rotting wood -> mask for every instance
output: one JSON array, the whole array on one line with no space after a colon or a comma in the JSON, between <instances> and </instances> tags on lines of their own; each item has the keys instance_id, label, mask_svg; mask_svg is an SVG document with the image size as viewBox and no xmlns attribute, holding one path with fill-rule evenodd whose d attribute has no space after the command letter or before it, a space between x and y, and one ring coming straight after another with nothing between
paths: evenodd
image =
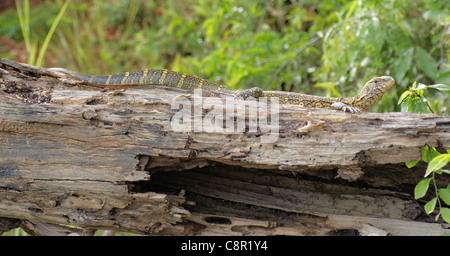
<instances>
[{"instance_id":1,"label":"rotting wood","mask_svg":"<svg viewBox=\"0 0 450 256\"><path fill-rule=\"evenodd\" d=\"M262 132L174 132L170 124L171 119L178 110L172 103L175 98L192 99L187 92L159 87L143 86L120 91L107 91L66 80L59 80L41 69L6 60L2 61L15 69L3 67L0 85L0 215L9 226L21 224L15 220L74 225L87 230L102 228L149 234L190 235L224 234L229 235L327 235L339 234L340 230L354 230L353 234L372 235L394 234L399 235L441 234L450 231L445 224L423 222L428 217L422 213L420 202L414 201L411 195L415 184L421 180L426 166L421 164L410 170L404 167L404 162L420 158L420 147L427 145L440 149L450 148L450 118L428 114L424 115L397 113L368 113L353 115L325 109L310 109L294 106L280 107L280 127L278 140L274 143L261 143ZM232 101L236 108L246 107L246 102ZM441 180L444 185L450 180Z\"/></svg>"}]
</instances>

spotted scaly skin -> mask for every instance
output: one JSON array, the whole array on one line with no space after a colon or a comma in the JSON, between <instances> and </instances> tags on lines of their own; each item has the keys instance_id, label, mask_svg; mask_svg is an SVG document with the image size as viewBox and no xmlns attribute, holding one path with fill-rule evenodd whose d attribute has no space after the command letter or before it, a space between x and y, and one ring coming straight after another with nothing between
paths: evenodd
<instances>
[{"instance_id":1,"label":"spotted scaly skin","mask_svg":"<svg viewBox=\"0 0 450 256\"><path fill-rule=\"evenodd\" d=\"M388 76L376 77L367 82L359 93L355 97L347 98L334 98L280 91L264 91L260 88L256 87L240 91L229 88L219 84L213 83L201 78L177 72L164 69L148 69L137 71L127 72L120 74L104 76L90 76L59 68L51 68L50 70L79 79L87 83L104 87L118 88L139 85L162 85L192 91L196 89L201 89L206 96L216 96L219 94L227 94L234 95L235 98L242 99L265 97L278 97L279 103L306 106L304 107L335 109L353 113L364 111L369 111L372 106L381 99L384 93L392 87L395 83L394 79Z\"/></svg>"},{"instance_id":2,"label":"spotted scaly skin","mask_svg":"<svg viewBox=\"0 0 450 256\"><path fill-rule=\"evenodd\" d=\"M370 110L374 104L378 102L382 98L383 94L395 85L395 81L392 77L386 76L374 78L367 82L361 90L355 97L345 98L335 98L318 96L287 92L279 91L264 91L264 96L269 97L278 97L280 103L285 104L301 105L306 107L334 109L341 110L353 113L363 111L365 112Z\"/></svg>"},{"instance_id":3,"label":"spotted scaly skin","mask_svg":"<svg viewBox=\"0 0 450 256\"><path fill-rule=\"evenodd\" d=\"M195 89L200 89L208 96L216 96L218 92L235 95L236 91L227 87L190 75L164 69L149 69L127 72L120 74L104 76L90 76L77 73L66 69L54 68L50 70L61 72L65 74L79 79L90 84L99 85L103 87L119 88L140 85L163 85L182 89L192 91Z\"/></svg>"}]
</instances>

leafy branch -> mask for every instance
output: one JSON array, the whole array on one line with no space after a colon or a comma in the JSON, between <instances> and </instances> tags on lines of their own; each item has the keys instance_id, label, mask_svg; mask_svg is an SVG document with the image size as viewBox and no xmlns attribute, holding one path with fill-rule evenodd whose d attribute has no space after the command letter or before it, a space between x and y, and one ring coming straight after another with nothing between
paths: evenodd
<instances>
[{"instance_id":1,"label":"leafy branch","mask_svg":"<svg viewBox=\"0 0 450 256\"><path fill-rule=\"evenodd\" d=\"M398 104L401 105L401 112L425 113L427 112L427 107L433 114L434 112L428 103L428 100L424 96L424 90L430 88L436 89L442 91L450 91L450 86L443 84L425 85L421 83L417 84L415 81L412 86L407 90L403 92L399 99Z\"/></svg>"},{"instance_id":2,"label":"leafy branch","mask_svg":"<svg viewBox=\"0 0 450 256\"><path fill-rule=\"evenodd\" d=\"M424 209L427 214L431 214L435 209L437 204L439 207L439 211L435 218L436 222L440 216L448 223L450 223L450 207L445 207L444 203L448 206L450 206L450 184L445 188L438 188L436 181L436 174L440 175L444 173L450 175L450 171L442 168L449 164L450 158L450 149L447 150L447 154L441 154L437 152L435 148L426 146L421 149L422 153L422 160L428 163L428 166L424 176L425 178L417 184L414 190L414 195L416 200L424 197L429 189L431 182L434 188L434 192L436 196L429 201L425 204ZM407 162L407 166L410 168L414 166L418 161Z\"/></svg>"},{"instance_id":3,"label":"leafy branch","mask_svg":"<svg viewBox=\"0 0 450 256\"><path fill-rule=\"evenodd\" d=\"M429 189L431 183L434 189L435 197L433 198L424 205L424 209L427 214L432 214L435 210L437 204L439 207L439 211L434 219L437 221L441 215L446 223L450 223L450 207L446 207L445 205L450 206L450 184L448 184L446 188L438 188L436 180L436 175L446 174L450 175L450 171L443 168L450 162L450 148L445 155L440 153L433 147L425 146L421 148L422 156L422 160L428 164L424 177L415 187L414 192L414 196L416 200L424 197ZM401 95L398 102L401 106L401 112L427 113L427 108L433 113L434 113L424 95L424 90L431 88L443 91L450 91L450 86L442 84L426 85L414 82L412 86ZM408 168L414 167L420 160L415 160L405 163Z\"/></svg>"}]
</instances>

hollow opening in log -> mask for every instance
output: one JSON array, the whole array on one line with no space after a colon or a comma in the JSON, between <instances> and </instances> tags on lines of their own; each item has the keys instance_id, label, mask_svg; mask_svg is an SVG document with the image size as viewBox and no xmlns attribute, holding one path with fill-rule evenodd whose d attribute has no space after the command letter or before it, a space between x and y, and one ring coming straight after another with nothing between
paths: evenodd
<instances>
[{"instance_id":1,"label":"hollow opening in log","mask_svg":"<svg viewBox=\"0 0 450 256\"><path fill-rule=\"evenodd\" d=\"M359 236L360 234L358 230L354 229L340 229L338 230L333 230L327 233L327 235L334 236Z\"/></svg>"},{"instance_id":2,"label":"hollow opening in log","mask_svg":"<svg viewBox=\"0 0 450 256\"><path fill-rule=\"evenodd\" d=\"M323 216L329 214L365 216L401 219L417 219L422 213L417 204L410 202L414 188L409 185L411 180L415 177L416 171L407 169L397 165L388 165L363 168L361 177L356 181L349 181L338 177L338 169L289 171L285 170L257 169L211 162L203 159L174 159L153 157L145 167L151 176L149 181L136 182L132 184L131 191L136 193L149 192L154 192L172 195L184 195L186 199L185 208L192 212L199 212L207 214L215 214L222 213L226 216L245 213L254 215L256 213L274 217L282 211L288 214L304 214L318 216ZM403 184L406 179L409 184ZM192 168L186 170L187 165ZM213 223L216 219L210 219Z\"/></svg>"}]
</instances>

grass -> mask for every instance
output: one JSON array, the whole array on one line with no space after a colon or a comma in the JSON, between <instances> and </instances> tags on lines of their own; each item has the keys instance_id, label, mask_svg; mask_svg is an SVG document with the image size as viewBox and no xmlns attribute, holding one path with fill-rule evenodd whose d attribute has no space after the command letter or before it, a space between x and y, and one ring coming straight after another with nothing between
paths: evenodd
<instances>
[{"instance_id":1,"label":"grass","mask_svg":"<svg viewBox=\"0 0 450 256\"><path fill-rule=\"evenodd\" d=\"M16 0L17 13L19 20L22 33L28 54L29 58L28 60L28 64L36 66L42 66L44 59L44 57L51 39L59 22L64 14L71 1L72 0L67 0L61 8L45 38L39 50L37 41L31 33L30 24L30 9L29 0L24 0L22 5L19 0ZM37 54L37 59L35 58Z\"/></svg>"}]
</instances>

